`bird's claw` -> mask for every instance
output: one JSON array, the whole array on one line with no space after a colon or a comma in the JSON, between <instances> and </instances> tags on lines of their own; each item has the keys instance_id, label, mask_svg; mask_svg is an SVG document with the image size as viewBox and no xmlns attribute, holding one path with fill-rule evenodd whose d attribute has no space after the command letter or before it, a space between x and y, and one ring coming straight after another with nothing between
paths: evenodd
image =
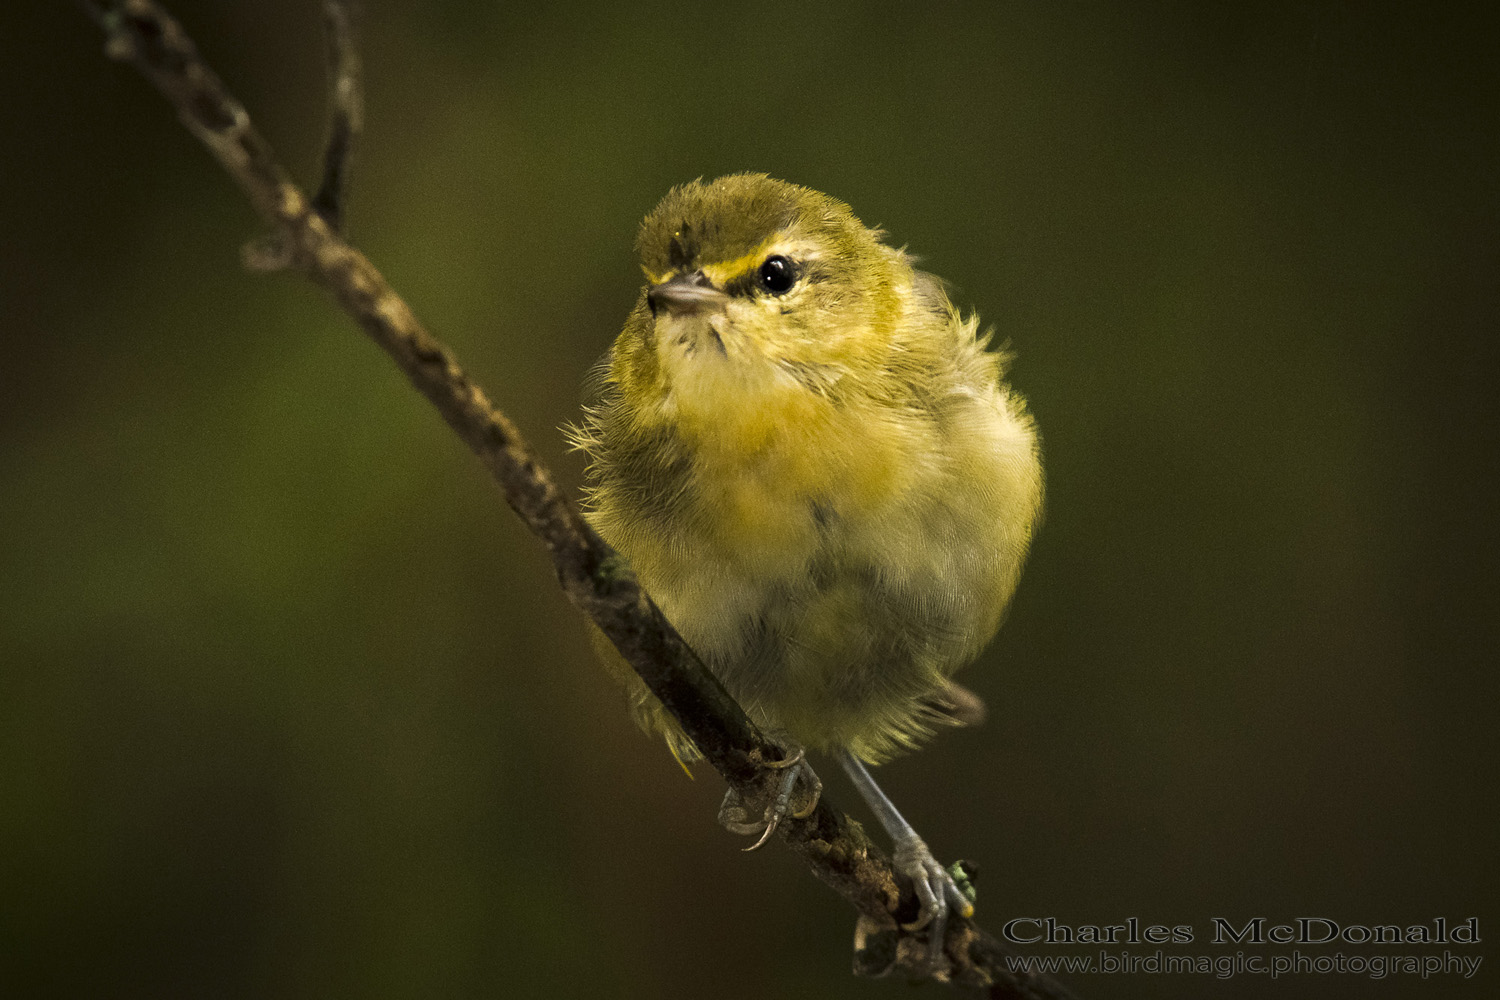
<instances>
[{"instance_id":1,"label":"bird's claw","mask_svg":"<svg viewBox=\"0 0 1500 1000\"><path fill-rule=\"evenodd\" d=\"M765 768L785 771L770 802L765 806L758 819L751 819L754 815L753 807L732 787L726 794L718 816L719 823L731 832L744 835L760 835L756 842L743 850L752 851L762 846L787 815L799 820L811 815L815 809L821 795L822 783L805 759L805 752L800 749L793 755L783 760L762 763ZM796 809L792 809L792 798L799 782L805 786L808 802Z\"/></svg>"},{"instance_id":2,"label":"bird's claw","mask_svg":"<svg viewBox=\"0 0 1500 1000\"><path fill-rule=\"evenodd\" d=\"M929 945L928 966L935 971L942 966L947 919L951 909L966 918L973 916L974 907L969 897L959 886L952 873L938 862L921 839L913 835L895 842L892 859L894 870L911 878L920 903L920 910L916 920L901 927L909 932L928 929Z\"/></svg>"}]
</instances>

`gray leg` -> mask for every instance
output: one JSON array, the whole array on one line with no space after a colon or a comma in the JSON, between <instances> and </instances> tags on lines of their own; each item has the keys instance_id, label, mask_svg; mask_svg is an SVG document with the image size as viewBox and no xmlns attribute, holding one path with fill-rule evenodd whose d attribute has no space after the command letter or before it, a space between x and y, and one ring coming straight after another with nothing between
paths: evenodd
<instances>
[{"instance_id":1,"label":"gray leg","mask_svg":"<svg viewBox=\"0 0 1500 1000\"><path fill-rule=\"evenodd\" d=\"M934 857L928 848L875 782L863 763L846 749L837 753L841 764L893 842L893 867L911 878L921 903L918 920L905 927L909 930L919 930L930 925L929 963L934 969L942 964L945 926L950 905L965 917L972 916L973 906L958 888L952 876Z\"/></svg>"}]
</instances>

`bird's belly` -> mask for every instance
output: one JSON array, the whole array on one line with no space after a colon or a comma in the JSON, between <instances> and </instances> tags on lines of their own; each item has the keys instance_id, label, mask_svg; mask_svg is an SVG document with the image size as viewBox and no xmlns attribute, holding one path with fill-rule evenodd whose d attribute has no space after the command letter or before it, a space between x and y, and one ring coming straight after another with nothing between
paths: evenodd
<instances>
[{"instance_id":1,"label":"bird's belly","mask_svg":"<svg viewBox=\"0 0 1500 1000\"><path fill-rule=\"evenodd\" d=\"M812 748L847 748L871 762L915 745L931 729L929 704L952 672L975 656L994 631L1019 574L1038 500L1039 479L1030 428L1002 405L973 404L965 420L951 415L942 433L936 420L891 428L874 415L839 413L839 433L789 434L752 449L719 449L699 442L674 465L642 480L661 499L632 508L620 503L603 522L605 536L626 554L668 618L754 719Z\"/></svg>"},{"instance_id":2,"label":"bird's belly","mask_svg":"<svg viewBox=\"0 0 1500 1000\"><path fill-rule=\"evenodd\" d=\"M944 549L947 541L910 524L864 526L854 532L804 509L796 519L785 509L761 522L759 544L716 550L703 545L685 549L695 554L660 581L645 580L670 620L757 722L814 748L853 747L864 756L879 757L924 735L923 708L956 668L972 656L993 628L992 602L976 601L989 589L960 555ZM943 518L911 512L915 525L940 524ZM880 544L892 531L906 541L900 548Z\"/></svg>"}]
</instances>

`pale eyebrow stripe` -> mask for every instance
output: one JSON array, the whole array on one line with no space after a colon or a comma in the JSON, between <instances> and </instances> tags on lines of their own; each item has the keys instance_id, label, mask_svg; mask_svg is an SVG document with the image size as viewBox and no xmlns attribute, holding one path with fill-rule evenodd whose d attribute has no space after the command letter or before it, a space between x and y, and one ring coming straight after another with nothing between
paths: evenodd
<instances>
[{"instance_id":1,"label":"pale eyebrow stripe","mask_svg":"<svg viewBox=\"0 0 1500 1000\"><path fill-rule=\"evenodd\" d=\"M759 264L770 251L778 248L778 243L782 238L781 234L776 234L763 241L748 253L730 261L718 262L704 266L703 271L717 287L723 287Z\"/></svg>"},{"instance_id":2,"label":"pale eyebrow stripe","mask_svg":"<svg viewBox=\"0 0 1500 1000\"><path fill-rule=\"evenodd\" d=\"M721 288L743 275L774 253L780 253L800 261L815 260L819 255L804 243L787 241L784 234L779 233L765 239L750 252L735 259L705 264L701 269L714 285ZM679 273L675 268L659 274L653 273L643 265L641 270L650 284L661 284L669 281Z\"/></svg>"}]
</instances>

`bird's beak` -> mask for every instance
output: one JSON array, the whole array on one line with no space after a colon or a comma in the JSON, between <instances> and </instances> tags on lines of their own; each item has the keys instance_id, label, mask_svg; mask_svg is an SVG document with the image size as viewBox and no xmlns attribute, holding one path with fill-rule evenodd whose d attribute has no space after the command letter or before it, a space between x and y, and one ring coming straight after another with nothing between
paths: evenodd
<instances>
[{"instance_id":1,"label":"bird's beak","mask_svg":"<svg viewBox=\"0 0 1500 1000\"><path fill-rule=\"evenodd\" d=\"M676 275L667 281L651 286L647 293L648 303L654 315L664 308L673 316L713 311L721 308L728 299L727 294L715 287L703 272L699 270Z\"/></svg>"}]
</instances>

